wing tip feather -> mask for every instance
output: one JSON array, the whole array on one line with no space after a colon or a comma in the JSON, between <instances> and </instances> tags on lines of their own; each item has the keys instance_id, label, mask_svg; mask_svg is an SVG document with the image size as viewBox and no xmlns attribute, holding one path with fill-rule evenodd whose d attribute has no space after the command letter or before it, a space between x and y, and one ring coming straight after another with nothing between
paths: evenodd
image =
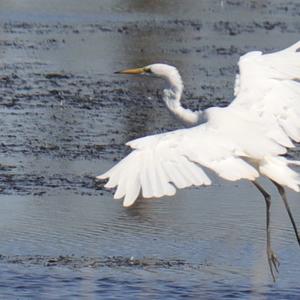
<instances>
[{"instance_id":1,"label":"wing tip feather","mask_svg":"<svg viewBox=\"0 0 300 300\"><path fill-rule=\"evenodd\" d=\"M110 176L105 175L107 174L106 173L99 175L98 175L95 177L97 181L98 180L103 180L108 178Z\"/></svg>"}]
</instances>

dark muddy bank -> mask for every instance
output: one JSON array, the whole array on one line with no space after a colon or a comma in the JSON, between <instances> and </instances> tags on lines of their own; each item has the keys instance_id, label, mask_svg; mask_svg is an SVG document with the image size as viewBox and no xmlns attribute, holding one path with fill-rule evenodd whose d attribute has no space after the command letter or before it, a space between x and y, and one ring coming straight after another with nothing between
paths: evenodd
<instances>
[{"instance_id":1,"label":"dark muddy bank","mask_svg":"<svg viewBox=\"0 0 300 300\"><path fill-rule=\"evenodd\" d=\"M120 257L112 256L114 257L105 257L101 258L95 257L87 257L65 256L52 257L44 256L2 256L1 254L0 258L1 262L4 262L10 264L20 264L28 266L36 265L46 267L67 267L72 269L93 268L99 268L108 267L112 268L121 267L148 268L174 268L178 267L185 268L200 268L201 265L198 266L190 264L183 260L173 259L165 260L161 259L147 258L135 259L134 257L128 258L120 256Z\"/></svg>"}]
</instances>

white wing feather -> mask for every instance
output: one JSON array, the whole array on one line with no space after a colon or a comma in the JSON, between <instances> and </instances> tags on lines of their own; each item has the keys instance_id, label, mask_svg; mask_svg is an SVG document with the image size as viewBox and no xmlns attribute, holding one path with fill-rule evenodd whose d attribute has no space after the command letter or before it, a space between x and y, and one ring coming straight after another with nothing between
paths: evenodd
<instances>
[{"instance_id":1,"label":"white wing feather","mask_svg":"<svg viewBox=\"0 0 300 300\"><path fill-rule=\"evenodd\" d=\"M300 41L292 46L282 51L264 55L260 52L250 52L241 57L239 61L239 67L240 73L235 85L235 95L236 97L230 106L241 109L257 113L264 121L269 130L276 134L278 139L286 140L282 142L285 147L291 147L291 143L288 138L300 143L300 46Z\"/></svg>"},{"instance_id":2,"label":"white wing feather","mask_svg":"<svg viewBox=\"0 0 300 300\"><path fill-rule=\"evenodd\" d=\"M209 185L211 182L202 167L211 169L224 179L231 180L247 179L254 180L259 176L259 172L243 158L256 156L262 159L263 152L257 151L257 147L250 147L245 151L243 131L245 127L236 127L233 123L235 111L227 111L222 108L217 111L210 111L209 115L213 117L211 122L192 128L179 130L168 133L141 138L127 143L135 150L105 174L97 177L101 179L110 178L105 187L112 188L118 186L115 195L116 200L125 196L123 205L127 207L134 203L140 192L144 198L160 197L166 195L175 195L176 188L185 188L191 186ZM258 142L268 148L270 154L275 155L285 152L285 148L283 148L270 139L259 135L261 128L249 126L249 134L258 137ZM229 137L228 130L234 127L234 136Z\"/></svg>"},{"instance_id":3,"label":"white wing feather","mask_svg":"<svg viewBox=\"0 0 300 300\"><path fill-rule=\"evenodd\" d=\"M211 169L224 179L231 180L247 179L254 180L261 174L265 175L279 183L299 192L300 176L288 167L289 164L300 165L298 161L290 161L280 155L285 154L288 148L293 147L292 141L300 142L300 41L298 43L282 51L264 55L260 52L251 52L241 57L239 62L240 74L236 79L234 100L227 108L211 108L205 111L207 123L192 128L177 130L172 132L140 138L127 143L134 151L103 175L96 177L100 179L109 179L105 186L109 188L117 187L114 198L118 199L125 197L123 205L127 207L133 204L140 193L146 198L159 197L166 195L175 195L176 188L185 188L193 185L198 186L212 184L202 167Z\"/></svg>"}]
</instances>

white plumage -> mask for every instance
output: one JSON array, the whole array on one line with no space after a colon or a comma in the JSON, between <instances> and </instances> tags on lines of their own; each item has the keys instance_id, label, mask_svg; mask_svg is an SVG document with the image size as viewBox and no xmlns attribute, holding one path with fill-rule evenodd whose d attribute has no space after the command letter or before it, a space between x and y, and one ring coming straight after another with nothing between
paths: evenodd
<instances>
[{"instance_id":1,"label":"white plumage","mask_svg":"<svg viewBox=\"0 0 300 300\"><path fill-rule=\"evenodd\" d=\"M262 174L287 187L299 192L300 177L289 168L287 160L280 155L286 154L286 148L294 147L292 140L300 143L300 65L300 42L284 50L270 54L263 54L257 51L250 52L241 57L239 61L240 74L236 82L235 91L236 96L234 100L228 107L222 108L214 107L201 112L193 112L182 107L180 101L183 88L182 80L176 68L167 65L157 64L148 66L152 73L165 79L168 85L164 92L164 100L173 114L189 125L203 124L190 128L141 138L127 143L134 151L109 171L97 178L101 179L110 178L105 187L111 188L118 187L114 197L117 199L125 197L123 205L127 207L132 205L140 193L145 198L161 197L165 195L174 195L175 187L182 188L190 186L209 185L211 181L200 166L209 168L225 179L230 180L248 179L253 181Z\"/></svg>"},{"instance_id":2,"label":"white plumage","mask_svg":"<svg viewBox=\"0 0 300 300\"><path fill-rule=\"evenodd\" d=\"M211 181L203 169L204 167L212 170L224 179L232 181L246 179L251 180L264 196L267 204L267 248L268 260L273 278L275 280L273 269L278 270L278 261L270 246L269 218L270 196L256 181L259 176L264 175L273 181L284 201L294 228L299 244L300 240L294 220L289 209L283 187L288 187L299 193L300 187L300 175L291 169L290 165L300 165L300 161L290 161L284 156L289 148L295 147L293 142L300 142L300 41L285 50L269 54L256 51L245 54L239 60L239 73L236 77L234 92L235 98L230 105L224 108L213 107L203 111L194 112L181 106L180 101L183 89L183 84L177 69L171 66L162 64L154 64L142 68L125 70L118 73L129 74L137 74L150 73L165 79L167 86L163 94L163 99L170 112L187 126L193 127L141 138L128 142L133 151L106 173L97 177L99 179L109 179L105 187L110 188L117 188L113 198L119 199L124 197L123 206L128 207L133 205L140 194L145 198L155 198L174 195L177 188L183 188L191 186L211 185Z\"/></svg>"}]
</instances>

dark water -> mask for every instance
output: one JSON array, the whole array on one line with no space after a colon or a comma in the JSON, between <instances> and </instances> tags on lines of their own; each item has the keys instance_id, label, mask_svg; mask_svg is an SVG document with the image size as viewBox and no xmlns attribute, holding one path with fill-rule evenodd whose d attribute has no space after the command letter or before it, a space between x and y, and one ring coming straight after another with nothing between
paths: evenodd
<instances>
[{"instance_id":1,"label":"dark water","mask_svg":"<svg viewBox=\"0 0 300 300\"><path fill-rule=\"evenodd\" d=\"M0 211L0 296L4 299L59 299L68 298L105 299L299 299L300 252L283 206L273 188L265 183L274 197L272 209L272 245L281 260L279 280L273 285L268 269L265 253L265 203L248 182L227 183L215 177L212 187L180 191L174 197L151 201L143 201L131 209L124 209L119 201L113 201L111 192L103 190L103 185L95 183L94 177L107 169L128 152L123 143L133 138L178 127L159 98L161 82L144 78L124 77L112 74L116 70L159 62L176 65L181 71L185 84L184 104L194 109L216 105L223 106L230 102L238 57L247 51L255 49L272 50L283 48L300 39L300 1L131 1L28 0L22 1L1 0L0 5L0 112L1 116L0 171L1 206ZM290 192L289 196L296 220L300 224L299 194ZM291 155L296 158L300 156L297 148Z\"/></svg>"}]
</instances>

